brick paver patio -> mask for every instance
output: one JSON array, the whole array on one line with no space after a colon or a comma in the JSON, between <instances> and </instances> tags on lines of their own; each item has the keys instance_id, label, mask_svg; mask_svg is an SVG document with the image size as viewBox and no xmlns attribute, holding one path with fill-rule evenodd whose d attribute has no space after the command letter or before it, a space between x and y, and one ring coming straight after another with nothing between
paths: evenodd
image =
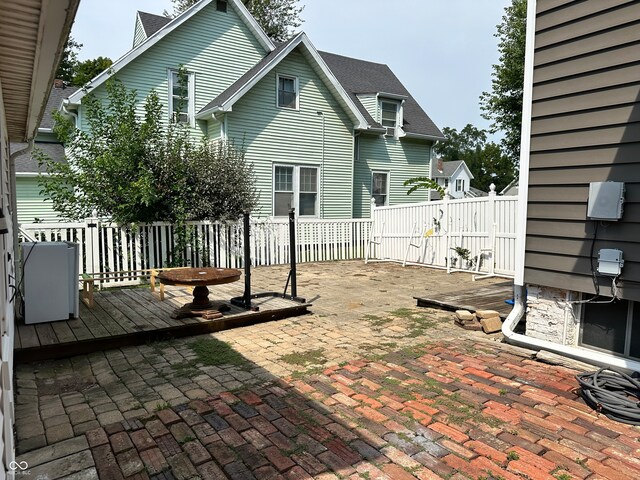
<instances>
[{"instance_id":1,"label":"brick paver patio","mask_svg":"<svg viewBox=\"0 0 640 480\"><path fill-rule=\"evenodd\" d=\"M301 270L300 291L314 302L313 315L223 332L219 334L103 352L62 361L16 367L18 447L32 474L43 478L166 479L360 478L414 479L629 479L640 478L640 429L616 423L592 412L574 392L576 371L537 362L530 351L499 343L499 337L457 329L450 313L413 307L412 296L430 289L452 289L471 279L466 275L385 264L365 265L351 262L304 266ZM267 279L281 276L283 268L256 270Z\"/></svg>"}]
</instances>

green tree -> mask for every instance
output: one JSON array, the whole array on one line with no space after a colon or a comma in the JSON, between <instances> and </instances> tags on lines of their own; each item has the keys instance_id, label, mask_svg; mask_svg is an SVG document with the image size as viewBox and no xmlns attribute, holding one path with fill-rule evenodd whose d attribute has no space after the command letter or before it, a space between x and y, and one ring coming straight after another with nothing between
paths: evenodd
<instances>
[{"instance_id":1,"label":"green tree","mask_svg":"<svg viewBox=\"0 0 640 480\"><path fill-rule=\"evenodd\" d=\"M464 160L474 178L471 182L472 186L481 190L487 192L491 183L496 184L496 190L500 191L513 180L515 171L511 159L502 152L501 146L487 140L487 132L468 123L459 133L455 128L444 127L443 132L447 140L437 143L434 147L434 152L445 161Z\"/></svg>"},{"instance_id":2,"label":"green tree","mask_svg":"<svg viewBox=\"0 0 640 480\"><path fill-rule=\"evenodd\" d=\"M73 76L71 84L77 86L82 87L99 74L108 69L113 63L110 58L100 56L95 59L91 59L80 62L77 63L74 69Z\"/></svg>"},{"instance_id":3,"label":"green tree","mask_svg":"<svg viewBox=\"0 0 640 480\"><path fill-rule=\"evenodd\" d=\"M480 99L483 117L492 122L491 133L501 131L505 134L501 143L503 150L516 168L519 164L521 129L521 119L523 103L523 95L526 29L527 5L526 0L512 0L512 4L506 8L501 22L497 27L497 32L495 36L499 39L498 47L500 55L498 64L493 65L492 82L491 92L483 92Z\"/></svg>"},{"instance_id":4,"label":"green tree","mask_svg":"<svg viewBox=\"0 0 640 480\"><path fill-rule=\"evenodd\" d=\"M164 126L162 120L164 116L157 94L153 92L146 99L142 119L136 113L136 92L127 90L121 82L112 78L106 82L107 101L103 102L90 93L83 100L88 130L77 130L73 122L58 113L54 130L65 144L68 154L65 164L54 162L41 153L35 153L50 175L40 177L39 182L45 197L52 200L55 209L64 217L76 220L91 216L94 211L100 216L108 217L120 224L144 223L156 221L168 221L183 227L187 220L219 220L239 217L243 210L253 208L256 202L252 169L245 161L243 151L228 144L211 145L204 141L195 143L190 139L187 127L179 122Z\"/></svg>"},{"instance_id":5,"label":"green tree","mask_svg":"<svg viewBox=\"0 0 640 480\"><path fill-rule=\"evenodd\" d=\"M293 31L301 25L303 21L300 17L303 7L298 7L298 0L243 0L247 8L269 37L273 40L279 42L285 41L293 35ZM201 0L172 0L174 6L172 14L164 11L165 16L176 16L200 1Z\"/></svg>"},{"instance_id":6,"label":"green tree","mask_svg":"<svg viewBox=\"0 0 640 480\"><path fill-rule=\"evenodd\" d=\"M79 50L83 45L75 41L73 37L69 36L64 46L63 53L56 72L56 78L64 80L68 84L72 83L76 67L78 63L77 59Z\"/></svg>"}]
</instances>

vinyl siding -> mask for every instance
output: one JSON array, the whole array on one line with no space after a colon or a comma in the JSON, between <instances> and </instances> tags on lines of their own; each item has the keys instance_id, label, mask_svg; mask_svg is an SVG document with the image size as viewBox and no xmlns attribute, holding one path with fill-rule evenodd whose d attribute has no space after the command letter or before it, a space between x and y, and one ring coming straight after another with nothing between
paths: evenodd
<instances>
[{"instance_id":1,"label":"vinyl siding","mask_svg":"<svg viewBox=\"0 0 640 480\"><path fill-rule=\"evenodd\" d=\"M143 115L144 101L153 88L158 93L164 106L165 119L168 119L167 103L168 99L168 69L177 69L181 64L190 72L195 72L195 113L200 110L267 54L230 5L226 13L217 11L215 2L213 2L118 72L117 76L128 88L137 90L140 105L139 114ZM207 135L207 121L196 121L196 127L191 130L194 138L199 139ZM95 89L94 93L101 98L106 97L104 84ZM86 128L87 124L81 108L80 117L82 128Z\"/></svg>"},{"instance_id":2,"label":"vinyl siding","mask_svg":"<svg viewBox=\"0 0 640 480\"><path fill-rule=\"evenodd\" d=\"M406 139L397 140L386 136L363 135L359 136L359 150L355 163L354 190L354 216L360 218L370 217L370 207L372 171L389 171L389 205L395 205L405 203L413 203L428 200L428 193L426 189L419 189L410 196L406 194L409 187L403 185L405 180L419 176L428 176L430 170L429 166L432 143Z\"/></svg>"},{"instance_id":3,"label":"vinyl siding","mask_svg":"<svg viewBox=\"0 0 640 480\"><path fill-rule=\"evenodd\" d=\"M371 117L377 121L379 121L378 116L378 104L376 95L358 95L358 98L367 111L371 116Z\"/></svg>"},{"instance_id":4,"label":"vinyl siding","mask_svg":"<svg viewBox=\"0 0 640 480\"><path fill-rule=\"evenodd\" d=\"M34 223L35 219L37 218L46 222L57 222L61 220L57 213L53 208L52 202L44 200L40 193L41 188L38 184L38 179L35 177L16 177L16 184L17 219L19 223Z\"/></svg>"},{"instance_id":5,"label":"vinyl siding","mask_svg":"<svg viewBox=\"0 0 640 480\"><path fill-rule=\"evenodd\" d=\"M134 48L145 40L147 37L145 32L141 21L140 20L139 16L136 16L136 20L134 33L134 37L133 46Z\"/></svg>"},{"instance_id":6,"label":"vinyl siding","mask_svg":"<svg viewBox=\"0 0 640 480\"><path fill-rule=\"evenodd\" d=\"M273 165L279 163L316 166L320 169L323 162L323 116L317 113L324 113L324 183L324 189L324 211L324 218L350 218L352 214L353 136L353 125L348 116L337 104L334 98L298 47L284 59L233 106L233 111L227 115L227 139L246 148L246 159L254 165L259 195L258 216L272 216ZM299 110L276 107L276 74L297 77L299 86Z\"/></svg>"},{"instance_id":7,"label":"vinyl siding","mask_svg":"<svg viewBox=\"0 0 640 480\"><path fill-rule=\"evenodd\" d=\"M623 299L640 300L640 219L640 54L639 41L640 3L620 0L582 1L538 0L537 7L531 144L525 268L525 282L540 285L593 293L590 256L595 223L586 219L589 181L625 181L625 202L623 220L600 225L593 250L596 264L598 251L603 248L617 248L624 252L625 264L619 282ZM608 293L611 279L601 278L601 291Z\"/></svg>"}]
</instances>

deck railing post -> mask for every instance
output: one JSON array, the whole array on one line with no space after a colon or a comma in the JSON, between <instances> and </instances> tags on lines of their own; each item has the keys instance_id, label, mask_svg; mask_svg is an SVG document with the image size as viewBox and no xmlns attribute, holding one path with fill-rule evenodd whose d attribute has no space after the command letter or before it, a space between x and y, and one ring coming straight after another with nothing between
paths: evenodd
<instances>
[{"instance_id":1,"label":"deck railing post","mask_svg":"<svg viewBox=\"0 0 640 480\"><path fill-rule=\"evenodd\" d=\"M86 247L86 253L87 257L86 268L91 268L91 273L96 273L101 271L100 262L100 243L99 238L100 220L97 216L97 212L94 211L92 217L85 219L85 239L88 244Z\"/></svg>"}]
</instances>

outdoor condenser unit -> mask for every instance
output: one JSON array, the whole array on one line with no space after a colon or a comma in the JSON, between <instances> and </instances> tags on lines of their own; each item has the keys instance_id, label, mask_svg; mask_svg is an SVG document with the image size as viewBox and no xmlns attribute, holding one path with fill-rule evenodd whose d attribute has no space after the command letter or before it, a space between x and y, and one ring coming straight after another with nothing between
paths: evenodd
<instances>
[{"instance_id":1,"label":"outdoor condenser unit","mask_svg":"<svg viewBox=\"0 0 640 480\"><path fill-rule=\"evenodd\" d=\"M28 242L21 245L23 276L24 324L32 324L63 320L77 317L79 310L79 282L78 245L70 242Z\"/></svg>"}]
</instances>

